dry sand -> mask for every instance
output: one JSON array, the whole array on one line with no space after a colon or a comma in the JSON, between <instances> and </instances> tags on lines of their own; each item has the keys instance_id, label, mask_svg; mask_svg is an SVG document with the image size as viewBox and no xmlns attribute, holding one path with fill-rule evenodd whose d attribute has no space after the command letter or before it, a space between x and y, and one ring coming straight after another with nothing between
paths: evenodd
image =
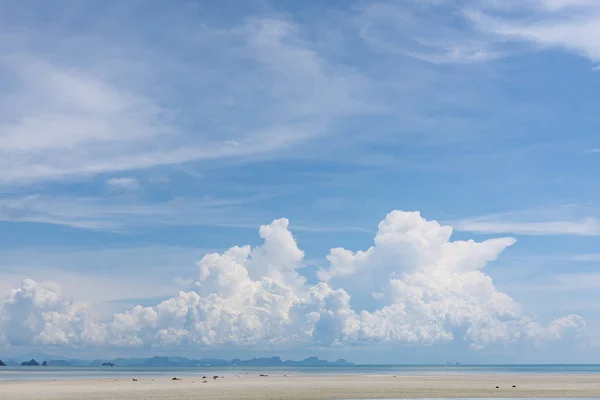
<instances>
[{"instance_id":1,"label":"dry sand","mask_svg":"<svg viewBox=\"0 0 600 400\"><path fill-rule=\"evenodd\" d=\"M433 376L314 376L273 376L263 377L244 375L238 377L229 375L222 379L209 379L203 384L201 378L185 377L178 382L165 378L145 378L135 382L131 379L107 380L17 381L0 383L0 399L80 400L91 399L155 400L162 399L228 399L235 400L258 399L288 399L292 400L325 399L428 398L489 397L600 397L600 375L455 375Z\"/></svg>"}]
</instances>

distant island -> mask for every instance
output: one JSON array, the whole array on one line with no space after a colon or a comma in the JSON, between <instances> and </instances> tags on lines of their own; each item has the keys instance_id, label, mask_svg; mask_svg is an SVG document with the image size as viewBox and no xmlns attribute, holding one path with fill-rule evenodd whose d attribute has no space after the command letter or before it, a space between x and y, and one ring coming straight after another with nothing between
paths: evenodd
<instances>
[{"instance_id":1,"label":"distant island","mask_svg":"<svg viewBox=\"0 0 600 400\"><path fill-rule=\"evenodd\" d=\"M0 367L6 366L6 365L1 359L0 362Z\"/></svg>"},{"instance_id":2,"label":"distant island","mask_svg":"<svg viewBox=\"0 0 600 400\"><path fill-rule=\"evenodd\" d=\"M301 361L283 360L279 357L261 358L255 358L247 360L235 359L229 360L209 358L195 359L190 359L183 357L162 357L156 356L145 360L134 359L132 360L121 358L102 363L103 366L111 365L115 366L138 367L160 368L169 367L182 367L215 366L223 367L232 366L256 366L283 367L287 366L291 367L312 366L350 366L355 364L342 359L332 362L313 357L307 358Z\"/></svg>"},{"instance_id":3,"label":"distant island","mask_svg":"<svg viewBox=\"0 0 600 400\"><path fill-rule=\"evenodd\" d=\"M230 366L243 367L313 367L317 366L326 367L338 367L351 366L355 364L342 359L332 362L314 357L310 357L300 361L287 360L283 360L279 357L254 358L245 360L239 359L228 360L213 358L203 358L195 359L183 357L173 357L157 356L149 358L124 358L97 360L90 361L86 360L64 358L41 353L36 355L49 361L44 361L43 366L62 367L138 367L158 368L179 367L199 367L203 366L224 367ZM29 359L24 356L16 359L6 360L6 365L22 366L40 366L40 364L33 358L28 361L19 362L24 359ZM5 365L0 360L0 366Z\"/></svg>"},{"instance_id":4,"label":"distant island","mask_svg":"<svg viewBox=\"0 0 600 400\"><path fill-rule=\"evenodd\" d=\"M301 361L293 361L289 360L285 361L278 357L273 357L269 358L256 358L249 360L245 360L235 359L230 361L229 365L236 366L308 366L350 366L354 364L343 359L338 359L337 361L331 362L314 357L310 357Z\"/></svg>"},{"instance_id":5,"label":"distant island","mask_svg":"<svg viewBox=\"0 0 600 400\"><path fill-rule=\"evenodd\" d=\"M50 361L45 361L45 362L47 366L58 367L64 367L71 366L71 365L68 361L62 360L48 360Z\"/></svg>"}]
</instances>

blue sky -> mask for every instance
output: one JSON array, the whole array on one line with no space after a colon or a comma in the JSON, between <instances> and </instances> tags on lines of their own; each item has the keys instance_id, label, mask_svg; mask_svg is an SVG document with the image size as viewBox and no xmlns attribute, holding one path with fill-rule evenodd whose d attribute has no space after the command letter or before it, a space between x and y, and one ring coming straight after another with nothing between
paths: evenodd
<instances>
[{"instance_id":1,"label":"blue sky","mask_svg":"<svg viewBox=\"0 0 600 400\"><path fill-rule=\"evenodd\" d=\"M456 359L479 362L591 362L600 330L599 188L593 182L600 165L600 71L600 4L591 0L425 1L401 0L380 2L202 1L59 2L26 1L7 4L0 19L0 228L0 346L9 354L42 347L76 355L186 353L232 356L320 354L363 362L439 362ZM227 248L252 245L245 260L228 258ZM234 295L252 287L251 305ZM352 251L342 259L332 258L337 247ZM15 322L25 312L34 323ZM446 241L446 225L455 229ZM394 210L421 212L389 214Z\"/></svg>"}]
</instances>

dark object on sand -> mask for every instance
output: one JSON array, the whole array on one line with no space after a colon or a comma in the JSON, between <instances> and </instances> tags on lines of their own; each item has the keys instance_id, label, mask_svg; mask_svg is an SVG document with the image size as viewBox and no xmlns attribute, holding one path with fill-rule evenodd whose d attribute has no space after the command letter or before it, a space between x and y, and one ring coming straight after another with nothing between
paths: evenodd
<instances>
[{"instance_id":1,"label":"dark object on sand","mask_svg":"<svg viewBox=\"0 0 600 400\"><path fill-rule=\"evenodd\" d=\"M512 388L516 388L516 385L512 385Z\"/></svg>"},{"instance_id":2,"label":"dark object on sand","mask_svg":"<svg viewBox=\"0 0 600 400\"><path fill-rule=\"evenodd\" d=\"M284 374L284 377L286 377L288 376Z\"/></svg>"},{"instance_id":3,"label":"dark object on sand","mask_svg":"<svg viewBox=\"0 0 600 400\"><path fill-rule=\"evenodd\" d=\"M213 376L214 381L215 380L219 378L218 376Z\"/></svg>"},{"instance_id":4,"label":"dark object on sand","mask_svg":"<svg viewBox=\"0 0 600 400\"><path fill-rule=\"evenodd\" d=\"M260 374L259 377L266 377L269 375L264 374Z\"/></svg>"},{"instance_id":5,"label":"dark object on sand","mask_svg":"<svg viewBox=\"0 0 600 400\"><path fill-rule=\"evenodd\" d=\"M207 381L205 380L203 380L202 383L207 383Z\"/></svg>"},{"instance_id":6,"label":"dark object on sand","mask_svg":"<svg viewBox=\"0 0 600 400\"><path fill-rule=\"evenodd\" d=\"M40 366L40 364L34 359L32 359L32 360L24 362L21 363L21 366Z\"/></svg>"},{"instance_id":7,"label":"dark object on sand","mask_svg":"<svg viewBox=\"0 0 600 400\"><path fill-rule=\"evenodd\" d=\"M182 379L180 378L174 377L173 376L172 381L177 381Z\"/></svg>"},{"instance_id":8,"label":"dark object on sand","mask_svg":"<svg viewBox=\"0 0 600 400\"><path fill-rule=\"evenodd\" d=\"M139 380L135 378L134 379L133 377L133 381L136 382Z\"/></svg>"},{"instance_id":9,"label":"dark object on sand","mask_svg":"<svg viewBox=\"0 0 600 400\"><path fill-rule=\"evenodd\" d=\"M203 376L202 379L207 379L206 376Z\"/></svg>"},{"instance_id":10,"label":"dark object on sand","mask_svg":"<svg viewBox=\"0 0 600 400\"><path fill-rule=\"evenodd\" d=\"M498 386L494 387L497 389L500 387Z\"/></svg>"}]
</instances>

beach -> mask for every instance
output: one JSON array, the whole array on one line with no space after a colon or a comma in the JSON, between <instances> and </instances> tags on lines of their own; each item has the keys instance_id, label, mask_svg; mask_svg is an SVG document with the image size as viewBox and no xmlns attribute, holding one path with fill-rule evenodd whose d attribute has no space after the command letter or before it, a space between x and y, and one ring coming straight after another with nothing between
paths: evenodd
<instances>
[{"instance_id":1,"label":"beach","mask_svg":"<svg viewBox=\"0 0 600 400\"><path fill-rule=\"evenodd\" d=\"M383 399L406 398L532 398L536 397L557 398L587 398L600 397L600 375L500 375L387 376L347 375L295 376L271 375L264 377L253 375L229 375L215 380L209 377L204 384L202 377L185 377L176 381L163 377L158 378L122 379L57 380L45 381L14 381L0 382L0 400L46 399L67 400L84 399L121 399L125 400L158 399L164 400L171 399L241 400L258 399L266 400L277 399L302 400L317 399Z\"/></svg>"}]
</instances>

